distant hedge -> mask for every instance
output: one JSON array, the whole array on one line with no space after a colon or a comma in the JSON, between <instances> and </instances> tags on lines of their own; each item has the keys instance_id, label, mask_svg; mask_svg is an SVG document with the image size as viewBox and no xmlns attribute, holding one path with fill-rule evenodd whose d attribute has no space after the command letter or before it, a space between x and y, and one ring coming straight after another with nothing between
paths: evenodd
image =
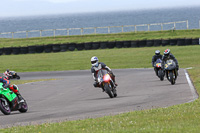
<instances>
[{"instance_id":1,"label":"distant hedge","mask_svg":"<svg viewBox=\"0 0 200 133\"><path fill-rule=\"evenodd\" d=\"M175 39L162 39L146 40L142 40L122 41L116 41L108 42L110 41L100 42L89 42L77 44L75 43L55 44L41 45L22 47L10 47L0 48L0 55L9 55L13 54L15 55L19 54L38 53L42 53L61 52L78 50L88 50L103 49L110 48L108 49L115 48L120 48L139 47L143 47L162 46L173 46L177 45L178 46L195 45L199 45L199 38L193 38L195 39L189 38L179 38Z\"/></svg>"}]
</instances>

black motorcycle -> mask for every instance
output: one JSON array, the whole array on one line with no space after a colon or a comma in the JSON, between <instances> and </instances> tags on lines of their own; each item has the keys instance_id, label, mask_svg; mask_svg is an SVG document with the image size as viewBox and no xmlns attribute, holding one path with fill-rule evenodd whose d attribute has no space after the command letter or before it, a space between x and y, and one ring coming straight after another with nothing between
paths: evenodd
<instances>
[{"instance_id":1,"label":"black motorcycle","mask_svg":"<svg viewBox=\"0 0 200 133\"><path fill-rule=\"evenodd\" d=\"M154 70L155 68L157 73L156 74L160 79L162 82L164 79L165 74L164 71L161 66L162 60L161 59L157 59L155 63L154 64Z\"/></svg>"},{"instance_id":2,"label":"black motorcycle","mask_svg":"<svg viewBox=\"0 0 200 133\"><path fill-rule=\"evenodd\" d=\"M171 59L170 59L165 62L165 66L166 76L169 81L169 83L170 81L172 85L174 85L177 78L178 72L177 74L177 70L176 63Z\"/></svg>"}]
</instances>

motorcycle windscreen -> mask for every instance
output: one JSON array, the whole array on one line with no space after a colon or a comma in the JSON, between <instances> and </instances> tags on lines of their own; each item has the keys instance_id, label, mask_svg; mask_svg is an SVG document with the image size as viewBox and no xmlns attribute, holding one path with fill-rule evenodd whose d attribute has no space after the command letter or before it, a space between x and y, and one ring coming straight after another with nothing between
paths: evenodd
<instances>
[{"instance_id":1,"label":"motorcycle windscreen","mask_svg":"<svg viewBox=\"0 0 200 133\"><path fill-rule=\"evenodd\" d=\"M174 61L170 59L166 61L165 68L167 70L172 70L176 68L176 65Z\"/></svg>"},{"instance_id":2,"label":"motorcycle windscreen","mask_svg":"<svg viewBox=\"0 0 200 133\"><path fill-rule=\"evenodd\" d=\"M107 70L102 69L98 71L97 76L103 78L103 76L107 74L108 73Z\"/></svg>"}]
</instances>

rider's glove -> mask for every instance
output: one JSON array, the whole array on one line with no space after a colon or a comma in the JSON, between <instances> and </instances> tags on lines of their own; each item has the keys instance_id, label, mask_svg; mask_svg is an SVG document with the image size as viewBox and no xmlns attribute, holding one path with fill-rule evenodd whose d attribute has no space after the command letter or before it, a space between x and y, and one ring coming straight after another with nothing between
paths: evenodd
<instances>
[{"instance_id":1,"label":"rider's glove","mask_svg":"<svg viewBox=\"0 0 200 133\"><path fill-rule=\"evenodd\" d=\"M179 70L179 65L177 63L177 70Z\"/></svg>"},{"instance_id":2,"label":"rider's glove","mask_svg":"<svg viewBox=\"0 0 200 133\"><path fill-rule=\"evenodd\" d=\"M112 76L110 77L115 77L115 76L112 71L109 71L109 74Z\"/></svg>"},{"instance_id":3,"label":"rider's glove","mask_svg":"<svg viewBox=\"0 0 200 133\"><path fill-rule=\"evenodd\" d=\"M154 63L152 61L152 67L155 67Z\"/></svg>"},{"instance_id":4,"label":"rider's glove","mask_svg":"<svg viewBox=\"0 0 200 133\"><path fill-rule=\"evenodd\" d=\"M101 83L101 79L99 77L98 79L98 83Z\"/></svg>"}]
</instances>

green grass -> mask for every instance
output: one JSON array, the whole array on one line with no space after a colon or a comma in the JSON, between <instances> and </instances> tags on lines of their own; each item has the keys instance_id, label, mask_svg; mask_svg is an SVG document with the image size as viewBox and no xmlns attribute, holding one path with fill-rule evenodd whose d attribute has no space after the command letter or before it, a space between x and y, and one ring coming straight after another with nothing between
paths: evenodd
<instances>
[{"instance_id":1,"label":"green grass","mask_svg":"<svg viewBox=\"0 0 200 133\"><path fill-rule=\"evenodd\" d=\"M140 32L136 32L138 33L131 32L127 33L109 34L99 34L95 35L71 36L64 36L48 37L37 38L13 39L0 38L0 48L3 47L15 47L24 46L37 45L50 44L54 44L73 43L91 42L108 41L115 41L134 40L154 39L158 39L163 38L163 39L176 38L199 38L200 36L200 30L178 30L174 31L160 31Z\"/></svg>"},{"instance_id":2,"label":"green grass","mask_svg":"<svg viewBox=\"0 0 200 133\"><path fill-rule=\"evenodd\" d=\"M99 58L99 60L105 63L113 69L130 68L146 68L151 67L151 59L154 54L155 50L159 49L162 53L166 48L170 48L172 52L176 57L179 61L180 67L184 68L189 67L193 67L198 64L199 60L199 46L198 45L194 46L181 46L183 47L178 46L156 47L138 48L106 49L102 50L74 51L55 53L30 54L24 55L15 55L5 56L7 55L0 56L0 59L2 63L0 68L0 72L5 71L8 67L10 70L14 70L18 72L41 71L49 71L72 70L81 70L90 69L91 65L90 62L90 58L95 55Z\"/></svg>"},{"instance_id":3,"label":"green grass","mask_svg":"<svg viewBox=\"0 0 200 133\"><path fill-rule=\"evenodd\" d=\"M91 69L90 60L91 56L95 55L99 57L99 59L113 69L126 68L151 68L151 59L154 54L154 51L158 49L162 52L165 48L170 48L172 53L175 55L179 62L181 68L193 67L193 69L189 70L189 74L196 88L198 93L200 92L200 75L199 46L197 45L195 46L172 46L158 47L136 48L130 48L98 50L81 51L54 53L34 54L20 55L0 56L2 63L0 70L3 71L9 66L13 66L9 68L20 72L33 71L48 71L71 70L76 70ZM166 108L151 109L147 110L129 112L113 116L107 116L99 118L93 119L78 120L74 121L69 121L57 123L48 123L40 125L36 125L21 127L14 127L5 129L1 129L0 132L10 133L11 132L19 132L26 133L24 132L43 133L67 132L76 133L84 132L91 133L101 133L110 132L114 133L129 132L145 132L143 133L152 132L178 132L182 133L195 132L200 132L200 100L198 99L193 102L174 106Z\"/></svg>"},{"instance_id":4,"label":"green grass","mask_svg":"<svg viewBox=\"0 0 200 133\"><path fill-rule=\"evenodd\" d=\"M193 69L188 70L189 74L198 93L200 92L200 76L199 45L194 46L176 46L154 47L138 48L104 49L106 50L71 51L56 53L29 54L23 55L6 55L0 56L1 63L0 72L4 72L7 68L19 72L42 71L80 70L90 69L90 58L95 55L103 62L113 69L136 68L151 68L151 60L155 50L159 49L162 53L166 48L170 48L172 52L178 60L181 68L193 67ZM145 132L143 133L152 132L178 132L182 133L195 132L200 132L200 100L198 99L193 102L174 106L166 108L150 109L149 110L135 111L118 115L101 117L101 118L62 122L52 124L48 123L40 125L36 125L21 127L15 127L4 129L0 129L0 133L3 132L7 133L14 132L18 132L27 133L25 132L42 133L69 132L73 133L88 132L101 133L110 132L114 133L127 132ZM54 38L50 37L42 38L18 39L0 39L0 47L36 45L48 44L65 43L75 42L76 43L98 41L112 41L152 39L156 39L161 38L165 39L170 38L196 38L200 37L200 30L183 30L172 32L173 31L153 32L125 33L121 34L91 35L82 36L58 37ZM39 80L33 81L22 81L11 81L11 83L19 84L29 82L36 82Z\"/></svg>"}]
</instances>

